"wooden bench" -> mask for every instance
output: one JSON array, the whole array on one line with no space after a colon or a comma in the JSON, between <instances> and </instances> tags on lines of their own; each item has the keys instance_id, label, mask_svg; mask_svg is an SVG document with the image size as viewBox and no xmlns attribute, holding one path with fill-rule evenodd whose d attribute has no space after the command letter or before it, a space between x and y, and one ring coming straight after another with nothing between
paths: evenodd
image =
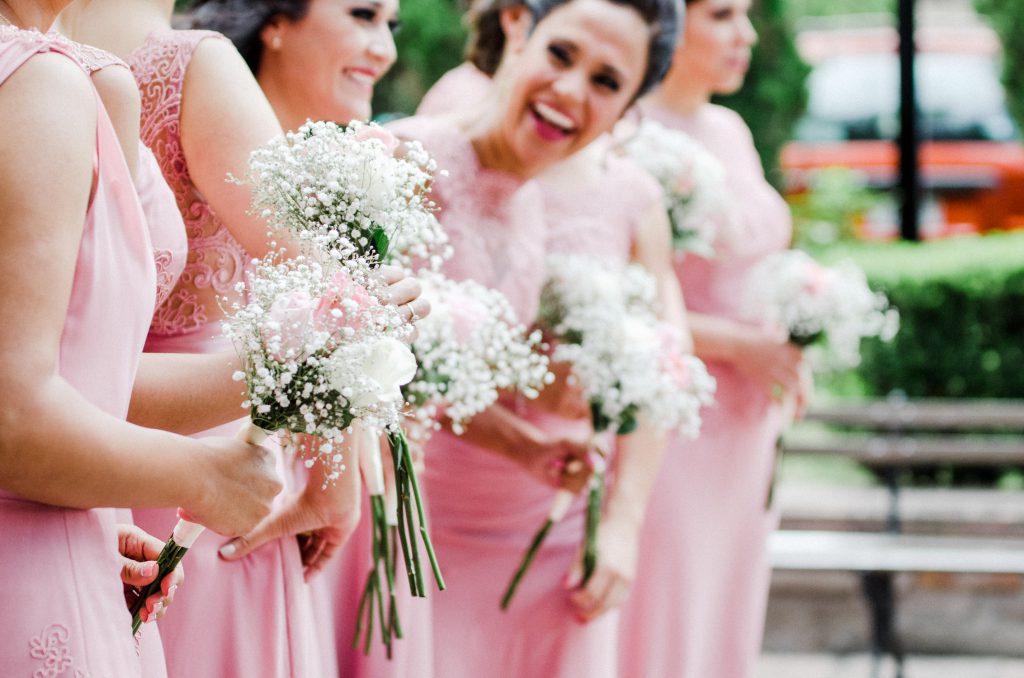
<instances>
[{"instance_id":1,"label":"wooden bench","mask_svg":"<svg viewBox=\"0 0 1024 678\"><path fill-rule=\"evenodd\" d=\"M879 676L882 656L889 653L894 661L898 678L902 678L904 653L895 629L896 603L892 577L901 572L920 572L1024 575L1024 539L981 537L967 534L935 536L903 533L900 506L901 477L905 469L943 464L1002 467L1024 465L1024 401L975 401L891 399L833 404L814 407L806 420L854 430L812 430L813 425L799 426L784 438L780 448L784 455L834 455L856 460L879 470L888 490L888 506L884 532L863 532L780 529L770 541L770 560L776 570L853 572L861 576L862 588L871 613L872 676Z\"/></svg>"}]
</instances>

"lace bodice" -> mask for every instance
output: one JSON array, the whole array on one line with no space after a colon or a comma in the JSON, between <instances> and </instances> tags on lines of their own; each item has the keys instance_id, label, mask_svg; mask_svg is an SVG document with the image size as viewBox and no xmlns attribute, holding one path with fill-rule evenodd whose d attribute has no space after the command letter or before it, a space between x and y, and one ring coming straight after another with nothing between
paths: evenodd
<instances>
[{"instance_id":1,"label":"lace bodice","mask_svg":"<svg viewBox=\"0 0 1024 678\"><path fill-rule=\"evenodd\" d=\"M560 253L583 254L597 257L623 267L629 262L632 246L641 217L645 210L661 201L661 190L656 181L629 159L606 153L601 165L601 172L594 180L567 190L564 181L549 182L542 179L548 232L547 242L549 250Z\"/></svg>"},{"instance_id":2,"label":"lace bodice","mask_svg":"<svg viewBox=\"0 0 1024 678\"><path fill-rule=\"evenodd\" d=\"M766 256L786 248L790 242L792 227L789 209L782 197L767 182L748 127L735 112L720 106L707 104L691 115L683 117L656 107L645 109L646 114L665 126L683 131L705 146L724 166L726 173L726 186L731 198L730 205L734 212L729 216L735 225L729 249L716 253L715 259L706 259L695 255L677 256L676 268L688 308L693 311L739 319L749 276L754 266Z\"/></svg>"},{"instance_id":3,"label":"lace bodice","mask_svg":"<svg viewBox=\"0 0 1024 678\"><path fill-rule=\"evenodd\" d=\"M243 279L249 256L212 210L190 178L180 139L181 98L185 74L195 48L205 39L227 39L217 33L206 31L166 31L151 33L143 44L126 59L139 86L142 97L141 139L152 151L176 200L178 209L184 220L188 241L188 257L182 273L174 289L155 313L150 333L157 336L171 336L198 332L222 316L217 297L236 296L235 285Z\"/></svg>"},{"instance_id":4,"label":"lace bodice","mask_svg":"<svg viewBox=\"0 0 1024 678\"><path fill-rule=\"evenodd\" d=\"M176 206L175 197L164 179L160 168L152 152L140 141L135 184L150 233L157 274L157 287L156 304L158 308L167 300L185 267L188 247L184 224ZM90 74L111 66L129 68L127 64L117 56L98 48L80 43L68 41L75 57Z\"/></svg>"},{"instance_id":5,"label":"lace bodice","mask_svg":"<svg viewBox=\"0 0 1024 678\"><path fill-rule=\"evenodd\" d=\"M542 193L538 185L506 173L482 167L468 138L460 131L442 119L417 116L392 123L389 129L401 138L419 140L437 161L439 169L447 171L447 175L438 174L431 195L441 208L438 217L448 233L455 255L444 265L444 272L453 279L471 279L502 292L509 300L521 321L528 324L535 320L545 269L545 227Z\"/></svg>"}]
</instances>

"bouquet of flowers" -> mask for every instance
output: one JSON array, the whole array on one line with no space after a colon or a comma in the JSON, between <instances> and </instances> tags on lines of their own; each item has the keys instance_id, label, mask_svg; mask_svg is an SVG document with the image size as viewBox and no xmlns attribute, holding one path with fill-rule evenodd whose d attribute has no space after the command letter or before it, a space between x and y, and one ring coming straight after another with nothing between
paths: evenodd
<instances>
[{"instance_id":1,"label":"bouquet of flowers","mask_svg":"<svg viewBox=\"0 0 1024 678\"><path fill-rule=\"evenodd\" d=\"M306 123L298 131L272 141L252 153L245 182L252 187L252 210L267 220L272 230L291 232L317 256L329 255L339 261L358 256L409 266L415 261L436 269L451 254L447 236L434 215L435 208L428 195L436 163L418 142L405 142L399 158L399 140L377 124L354 122L346 127L323 121Z\"/></svg>"},{"instance_id":2,"label":"bouquet of flowers","mask_svg":"<svg viewBox=\"0 0 1024 678\"><path fill-rule=\"evenodd\" d=\"M557 342L551 359L568 363L589 404L594 432L611 431L620 436L635 431L640 415L665 430L675 429L694 437L700 428L700 408L711 403L715 385L702 362L692 355L682 354L678 335L653 315L654 281L641 267L631 265L618 276L602 270L600 262L584 256L549 256L549 277L542 293L539 323ZM590 483L583 557L583 584L593 573L596 566L596 536L604 495L604 462L598 458ZM573 497L565 490L559 490L547 520L533 540L503 597L502 608L507 608L519 582L551 527L563 517Z\"/></svg>"},{"instance_id":3,"label":"bouquet of flowers","mask_svg":"<svg viewBox=\"0 0 1024 678\"><path fill-rule=\"evenodd\" d=\"M308 467L319 461L330 469L326 481L334 480L345 468L339 445L357 420L377 430L397 430L404 399L400 388L416 373L414 354L397 338L405 328L396 309L380 302L373 290L375 278L353 261L347 266L327 268L302 258L277 262L271 257L254 265L246 283L238 285L248 292L248 302L235 304L224 322L225 334L233 340L244 364L234 378L246 382L249 398L244 404L250 411L250 422L240 435L255 444L271 433L310 434L323 441L306 461ZM204 528L181 519L158 559L161 575L143 594L147 596L158 589L164 573L172 571ZM133 630L138 630L140 605L133 611ZM285 445L291 436L283 436Z\"/></svg>"},{"instance_id":4,"label":"bouquet of flowers","mask_svg":"<svg viewBox=\"0 0 1024 678\"><path fill-rule=\"evenodd\" d=\"M541 332L536 330L530 333L519 323L509 302L501 293L470 280L453 281L438 273L424 272L419 279L424 288L423 296L431 301L431 314L417 325L418 335L412 346L419 364L417 374L405 388L408 399L415 409L415 415L424 430L435 428L441 410L450 422L454 433L461 434L470 419L496 402L502 390L514 390L534 399L542 387L553 379L547 368L548 358L537 351L541 346Z\"/></svg>"},{"instance_id":5,"label":"bouquet of flowers","mask_svg":"<svg viewBox=\"0 0 1024 678\"><path fill-rule=\"evenodd\" d=\"M873 292L869 287L863 271L851 261L844 261L832 267L824 267L800 250L789 250L767 257L753 272L747 286L746 315L785 327L792 343L807 348L807 358L815 370L851 368L860 363L860 339L874 336L888 342L895 336L899 325L898 311L890 307L884 294Z\"/></svg>"},{"instance_id":6,"label":"bouquet of flowers","mask_svg":"<svg viewBox=\"0 0 1024 678\"><path fill-rule=\"evenodd\" d=\"M355 122L346 127L328 122L308 122L295 132L273 141L251 154L246 181L252 188L252 208L269 222L272 231L287 232L298 238L306 252L315 260L343 262L364 260L374 264L390 262L409 268L416 264L435 269L451 254L447 236L434 215L435 207L429 199L429 189L436 163L417 141L405 143L400 152L398 139L377 125ZM400 427L383 427L367 422L371 428L387 432L402 505L398 509L398 528L403 527L403 517L409 517L409 541L402 540L403 556L417 585L412 588L415 595L426 595L415 537L417 531L428 553L439 589L445 587L424 522L422 502L405 434ZM419 517L419 530L413 530L412 516Z\"/></svg>"},{"instance_id":7,"label":"bouquet of flowers","mask_svg":"<svg viewBox=\"0 0 1024 678\"><path fill-rule=\"evenodd\" d=\"M644 120L624 146L624 152L655 178L662 187L667 211L672 228L673 244L676 249L693 252L701 256L710 257L731 234L722 231L729 226L724 167L702 145L684 133L667 128L652 120Z\"/></svg>"}]
</instances>

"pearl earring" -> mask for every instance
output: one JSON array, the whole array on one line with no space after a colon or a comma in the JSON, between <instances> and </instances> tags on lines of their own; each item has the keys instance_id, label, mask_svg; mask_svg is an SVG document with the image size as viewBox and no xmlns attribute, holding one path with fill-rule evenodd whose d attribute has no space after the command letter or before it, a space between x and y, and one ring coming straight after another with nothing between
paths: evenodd
<instances>
[{"instance_id":1,"label":"pearl earring","mask_svg":"<svg viewBox=\"0 0 1024 678\"><path fill-rule=\"evenodd\" d=\"M275 50L279 50L282 45L282 40L280 36L274 36L271 41L271 47Z\"/></svg>"}]
</instances>

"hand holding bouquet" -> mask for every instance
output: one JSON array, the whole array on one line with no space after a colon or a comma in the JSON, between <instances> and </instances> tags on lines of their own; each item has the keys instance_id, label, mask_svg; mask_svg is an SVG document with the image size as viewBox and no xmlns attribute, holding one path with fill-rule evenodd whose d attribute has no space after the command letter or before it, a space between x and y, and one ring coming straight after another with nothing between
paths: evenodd
<instances>
[{"instance_id":1,"label":"hand holding bouquet","mask_svg":"<svg viewBox=\"0 0 1024 678\"><path fill-rule=\"evenodd\" d=\"M594 432L612 431L620 436L634 431L641 416L666 430L675 428L693 437L699 431L701 407L710 403L715 384L701 361L680 351L679 337L653 315L654 282L640 266L630 266L620 274L607 273L598 260L580 256L549 257L549 277L542 294L539 323L557 343L552 358L571 365L572 373L590 404ZM603 504L604 484L604 459L599 455L590 484L583 561L583 585L588 580L596 565L596 535ZM560 489L547 520L533 540L502 599L502 608L507 608L517 586L552 525L563 517L573 495Z\"/></svg>"},{"instance_id":2,"label":"hand holding bouquet","mask_svg":"<svg viewBox=\"0 0 1024 678\"><path fill-rule=\"evenodd\" d=\"M899 321L897 310L890 308L885 296L870 289L863 271L851 261L844 261L833 267L824 267L800 250L788 250L766 258L752 273L745 302L747 316L786 328L791 343L805 348L810 365L817 370L850 368L860 363L860 340L876 336L884 341L892 340L898 330Z\"/></svg>"}]
</instances>

